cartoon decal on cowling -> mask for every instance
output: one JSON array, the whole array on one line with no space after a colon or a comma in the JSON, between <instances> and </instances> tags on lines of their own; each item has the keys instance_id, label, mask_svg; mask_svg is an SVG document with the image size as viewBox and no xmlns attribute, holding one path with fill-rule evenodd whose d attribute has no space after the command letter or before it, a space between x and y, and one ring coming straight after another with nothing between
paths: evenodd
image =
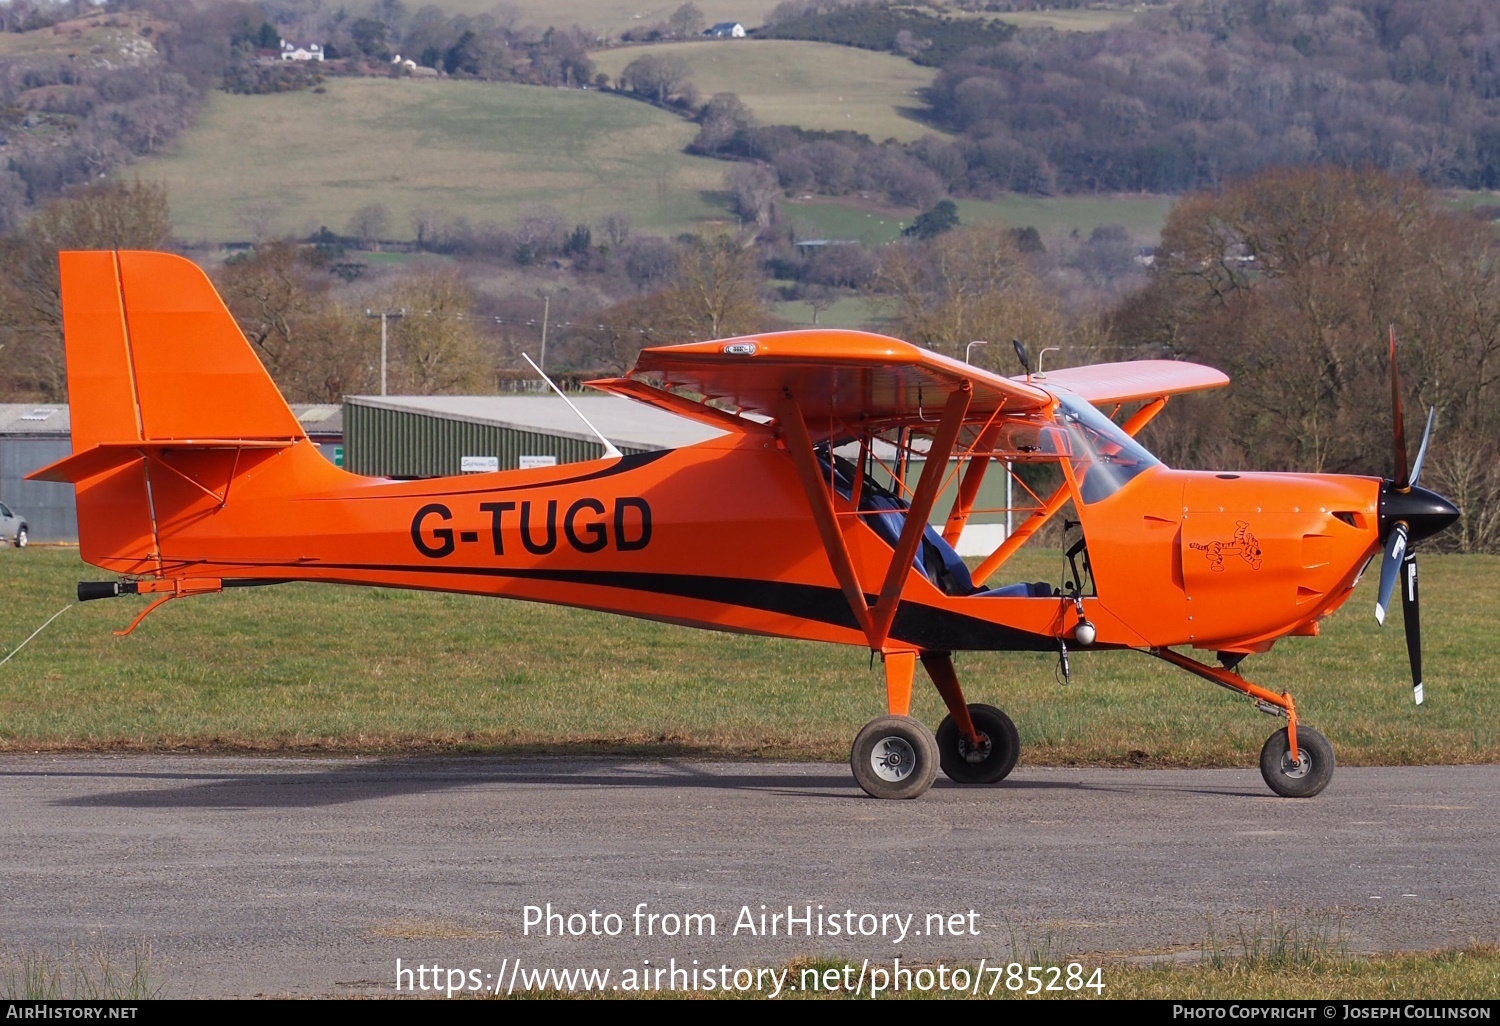
<instances>
[{"instance_id":1,"label":"cartoon decal on cowling","mask_svg":"<svg viewBox=\"0 0 1500 1026\"><path fill-rule=\"evenodd\" d=\"M1262 551L1256 536L1250 532L1248 522L1237 520L1235 533L1229 541L1216 541L1208 543L1190 543L1189 547L1194 550L1203 551L1209 560L1211 572L1221 572L1225 570L1224 559L1226 555L1239 555L1254 571L1262 568Z\"/></svg>"}]
</instances>

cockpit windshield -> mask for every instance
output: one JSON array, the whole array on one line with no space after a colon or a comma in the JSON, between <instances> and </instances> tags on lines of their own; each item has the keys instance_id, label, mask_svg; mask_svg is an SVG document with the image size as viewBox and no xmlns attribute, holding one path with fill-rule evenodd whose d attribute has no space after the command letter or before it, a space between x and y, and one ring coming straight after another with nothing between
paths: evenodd
<instances>
[{"instance_id":1,"label":"cockpit windshield","mask_svg":"<svg viewBox=\"0 0 1500 1026\"><path fill-rule=\"evenodd\" d=\"M1161 464L1150 453L1090 403L1075 396L1059 395L1059 422L1065 426L1071 440L1072 464L1083 502L1090 504L1108 497L1143 471Z\"/></svg>"}]
</instances>

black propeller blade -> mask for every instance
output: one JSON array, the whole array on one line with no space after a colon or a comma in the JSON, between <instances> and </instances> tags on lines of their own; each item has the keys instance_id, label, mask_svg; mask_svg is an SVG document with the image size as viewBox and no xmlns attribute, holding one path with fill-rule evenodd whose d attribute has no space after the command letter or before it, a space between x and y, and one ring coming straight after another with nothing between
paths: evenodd
<instances>
[{"instance_id":1,"label":"black propeller blade","mask_svg":"<svg viewBox=\"0 0 1500 1026\"><path fill-rule=\"evenodd\" d=\"M1386 614L1398 575L1398 570L1406 555L1409 529L1406 524L1398 522L1392 532L1383 556L1376 607L1376 615L1377 623L1383 625Z\"/></svg>"},{"instance_id":2,"label":"black propeller blade","mask_svg":"<svg viewBox=\"0 0 1500 1026\"><path fill-rule=\"evenodd\" d=\"M1397 579L1401 580L1403 618L1412 675L1414 699L1419 706L1424 700L1424 681L1422 675L1420 621L1415 543L1446 528L1461 515L1446 498L1418 486L1434 426L1435 408L1430 411L1416 461L1408 465L1399 373L1396 361L1394 330L1392 326L1390 338L1390 359L1394 421L1394 477L1383 483L1380 496L1379 519L1380 540L1385 544L1376 605L1376 622L1383 624Z\"/></svg>"},{"instance_id":3,"label":"black propeller blade","mask_svg":"<svg viewBox=\"0 0 1500 1026\"><path fill-rule=\"evenodd\" d=\"M1408 552L1401 563L1403 617L1413 683L1415 704L1420 705L1424 699L1424 683L1422 675L1420 621L1416 560L1414 552Z\"/></svg>"}]
</instances>

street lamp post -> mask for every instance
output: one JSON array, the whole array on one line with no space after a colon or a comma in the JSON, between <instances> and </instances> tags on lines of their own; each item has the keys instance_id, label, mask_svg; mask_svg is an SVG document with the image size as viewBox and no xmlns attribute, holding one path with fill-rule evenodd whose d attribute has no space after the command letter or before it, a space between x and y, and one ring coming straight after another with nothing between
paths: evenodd
<instances>
[{"instance_id":1,"label":"street lamp post","mask_svg":"<svg viewBox=\"0 0 1500 1026\"><path fill-rule=\"evenodd\" d=\"M388 319L405 317L406 312L404 308L396 310L383 310L377 313L367 307L366 313L368 318L379 318L381 325L380 374L380 396L387 396L387 364L388 342Z\"/></svg>"},{"instance_id":2,"label":"street lamp post","mask_svg":"<svg viewBox=\"0 0 1500 1026\"><path fill-rule=\"evenodd\" d=\"M538 367L539 373L545 373L545 365L548 321L550 309L550 293L544 297L544 308L541 329L540 352L540 358Z\"/></svg>"}]
</instances>

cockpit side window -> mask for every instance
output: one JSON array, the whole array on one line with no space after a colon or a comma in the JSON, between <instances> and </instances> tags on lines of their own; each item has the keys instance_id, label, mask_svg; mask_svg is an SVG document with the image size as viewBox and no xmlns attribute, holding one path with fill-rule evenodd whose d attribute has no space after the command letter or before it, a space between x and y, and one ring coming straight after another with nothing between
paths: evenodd
<instances>
[{"instance_id":1,"label":"cockpit side window","mask_svg":"<svg viewBox=\"0 0 1500 1026\"><path fill-rule=\"evenodd\" d=\"M1091 504L1109 497L1145 470L1160 465L1159 461L1089 402L1073 396L1059 396L1059 420L1067 430L1072 444L1071 461L1082 501Z\"/></svg>"}]
</instances>

